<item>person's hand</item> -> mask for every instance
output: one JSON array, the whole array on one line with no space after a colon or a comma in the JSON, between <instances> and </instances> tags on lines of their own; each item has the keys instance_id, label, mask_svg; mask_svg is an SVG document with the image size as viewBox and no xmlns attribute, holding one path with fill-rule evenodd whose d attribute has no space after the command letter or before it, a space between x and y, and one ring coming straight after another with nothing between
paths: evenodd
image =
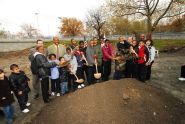
<instances>
[{"instance_id":1,"label":"person's hand","mask_svg":"<svg viewBox=\"0 0 185 124\"><path fill-rule=\"evenodd\" d=\"M95 53L93 56L94 59L97 59L97 55Z\"/></svg>"},{"instance_id":2,"label":"person's hand","mask_svg":"<svg viewBox=\"0 0 185 124\"><path fill-rule=\"evenodd\" d=\"M18 95L22 95L23 93L24 92L20 91L19 90Z\"/></svg>"}]
</instances>

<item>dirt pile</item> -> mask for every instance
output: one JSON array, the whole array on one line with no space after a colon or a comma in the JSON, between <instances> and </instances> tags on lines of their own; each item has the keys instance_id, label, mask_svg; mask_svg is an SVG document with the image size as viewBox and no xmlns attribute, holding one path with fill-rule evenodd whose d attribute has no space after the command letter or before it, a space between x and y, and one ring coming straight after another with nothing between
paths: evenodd
<instances>
[{"instance_id":1,"label":"dirt pile","mask_svg":"<svg viewBox=\"0 0 185 124\"><path fill-rule=\"evenodd\" d=\"M124 79L117 81L110 81L93 85L66 95L64 96L58 97L42 109L41 113L37 117L32 119L32 123L36 124L40 123L47 124L57 124L61 123L66 124L185 124L185 105L179 100L175 98L171 95L165 93L163 90L155 88L149 85L144 84L133 79Z\"/></svg>"}]
</instances>

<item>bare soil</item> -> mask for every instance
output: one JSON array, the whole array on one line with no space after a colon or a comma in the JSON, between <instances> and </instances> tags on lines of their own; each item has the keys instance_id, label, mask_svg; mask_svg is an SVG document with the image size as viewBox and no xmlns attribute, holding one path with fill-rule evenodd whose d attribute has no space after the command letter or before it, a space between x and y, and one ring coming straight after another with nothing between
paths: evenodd
<instances>
[{"instance_id":1,"label":"bare soil","mask_svg":"<svg viewBox=\"0 0 185 124\"><path fill-rule=\"evenodd\" d=\"M156 58L155 62L152 69L152 79L145 84L142 83L134 79L123 79L118 81L112 80L102 83L98 83L76 91L60 97L52 98L52 101L48 104L44 104L41 97L37 100L32 100L32 92L30 95L29 100L32 104L30 108L31 111L27 114L22 114L19 109L17 103L15 103L16 111L16 118L14 122L16 124L32 123L35 124L80 124L185 124L185 82L181 82L177 79L180 74L180 67L185 61L185 49L183 48L174 52L160 53L159 58ZM0 57L1 63L0 68L3 68L7 72L7 76L10 72L9 69L9 65L13 63L17 63L26 73L29 77L31 75L29 69L29 62L27 58L30 49L27 49L22 51L5 53L0 53ZM1 116L0 120L0 124L4 122ZM30 86L32 88L31 83Z\"/></svg>"}]
</instances>

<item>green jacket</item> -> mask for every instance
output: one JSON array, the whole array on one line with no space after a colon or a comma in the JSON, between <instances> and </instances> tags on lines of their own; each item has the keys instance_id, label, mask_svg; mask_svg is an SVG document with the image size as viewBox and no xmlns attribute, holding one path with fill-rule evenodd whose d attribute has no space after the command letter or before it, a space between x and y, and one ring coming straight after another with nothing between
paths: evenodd
<instances>
[{"instance_id":1,"label":"green jacket","mask_svg":"<svg viewBox=\"0 0 185 124\"><path fill-rule=\"evenodd\" d=\"M57 54L57 48L55 44L48 46L46 54L48 56L50 54ZM66 52L66 49L64 45L60 44L58 45L59 53L59 57L63 57Z\"/></svg>"}]
</instances>

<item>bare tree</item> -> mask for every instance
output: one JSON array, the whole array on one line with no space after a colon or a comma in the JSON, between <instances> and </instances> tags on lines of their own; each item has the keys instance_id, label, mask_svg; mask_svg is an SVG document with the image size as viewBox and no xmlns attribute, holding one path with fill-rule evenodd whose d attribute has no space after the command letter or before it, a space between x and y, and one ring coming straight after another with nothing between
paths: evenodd
<instances>
[{"instance_id":1,"label":"bare tree","mask_svg":"<svg viewBox=\"0 0 185 124\"><path fill-rule=\"evenodd\" d=\"M31 38L36 37L37 36L38 38L38 33L37 29L36 29L30 24L23 24L22 26L21 24L22 33L25 34L26 37Z\"/></svg>"},{"instance_id":2,"label":"bare tree","mask_svg":"<svg viewBox=\"0 0 185 124\"><path fill-rule=\"evenodd\" d=\"M120 17L124 16L128 16L133 15L134 17L138 17L144 18L146 19L147 29L147 33L149 34L149 38L151 38L151 35L156 28L156 27L161 19L169 17L173 17L179 15L183 15L181 14L185 13L185 1L183 0L143 0L110 0L107 4L110 8L111 10L113 15L120 16Z\"/></svg>"},{"instance_id":3,"label":"bare tree","mask_svg":"<svg viewBox=\"0 0 185 124\"><path fill-rule=\"evenodd\" d=\"M104 6L102 6L98 7L99 8L89 10L87 15L86 16L86 20L87 18L86 24L88 28L92 28L96 30L98 37L100 40L102 33L103 35L103 26L105 25L107 17L107 15L104 10L103 7Z\"/></svg>"}]
</instances>

